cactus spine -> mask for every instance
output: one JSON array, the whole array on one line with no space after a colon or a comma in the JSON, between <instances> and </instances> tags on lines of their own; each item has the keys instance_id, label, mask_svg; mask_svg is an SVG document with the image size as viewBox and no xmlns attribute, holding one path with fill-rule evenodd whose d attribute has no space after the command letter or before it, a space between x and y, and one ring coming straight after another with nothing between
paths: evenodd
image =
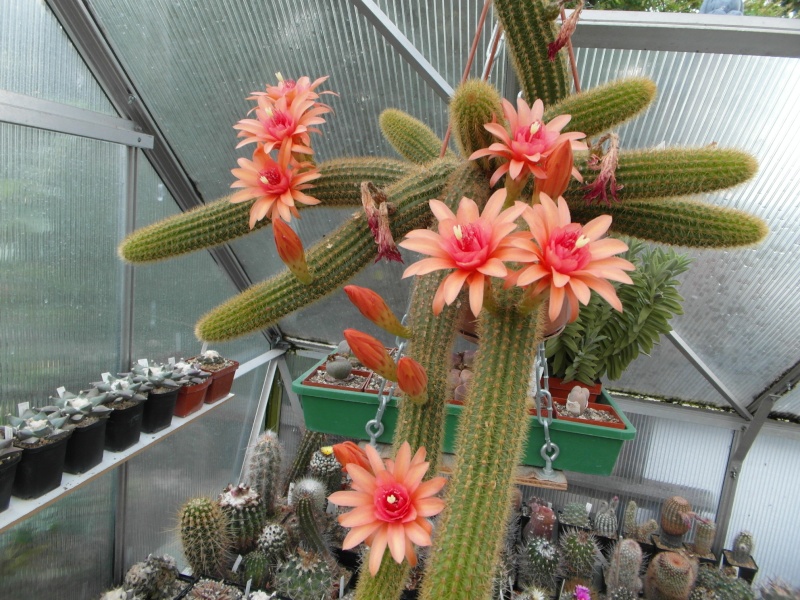
<instances>
[{"instance_id":1,"label":"cactus spine","mask_svg":"<svg viewBox=\"0 0 800 600\"><path fill-rule=\"evenodd\" d=\"M561 557L560 570L561 574L567 579L590 580L596 565L602 561L602 555L594 535L583 530L577 529L572 529L562 536L560 542Z\"/></svg>"},{"instance_id":2,"label":"cactus spine","mask_svg":"<svg viewBox=\"0 0 800 600\"><path fill-rule=\"evenodd\" d=\"M245 485L239 484L238 486L228 485L219 497L218 502L228 520L230 535L232 542L232 550L236 553L244 555L255 548L257 539L266 521L266 511L258 493Z\"/></svg>"},{"instance_id":3,"label":"cactus spine","mask_svg":"<svg viewBox=\"0 0 800 600\"><path fill-rule=\"evenodd\" d=\"M249 212L253 201L236 204L231 204L227 198L223 198L153 224L138 230L127 237L118 248L121 259L134 263L145 263L157 261L213 247L228 242L269 225L271 221L266 218L256 224L253 230L249 230ZM360 183L368 179L380 187L390 185L411 171L409 164L390 159L341 159L319 165L322 176L315 182L314 195L328 206L360 206ZM297 207L302 210L304 204Z\"/></svg>"},{"instance_id":4,"label":"cactus spine","mask_svg":"<svg viewBox=\"0 0 800 600\"><path fill-rule=\"evenodd\" d=\"M231 545L228 519L220 506L214 501L208 498L200 497L188 501L180 510L180 536L185 556L195 576L221 577L225 575L230 558L229 549Z\"/></svg>"},{"instance_id":5,"label":"cactus spine","mask_svg":"<svg viewBox=\"0 0 800 600\"><path fill-rule=\"evenodd\" d=\"M560 560L560 553L557 545L545 538L534 536L527 542L523 552L523 561L520 575L523 582L541 588L550 590L555 588L556 579Z\"/></svg>"},{"instance_id":6,"label":"cactus spine","mask_svg":"<svg viewBox=\"0 0 800 600\"><path fill-rule=\"evenodd\" d=\"M578 527L588 529L590 526L589 515L585 504L580 502L573 502L565 505L560 514L560 520L563 525Z\"/></svg>"},{"instance_id":7,"label":"cactus spine","mask_svg":"<svg viewBox=\"0 0 800 600\"><path fill-rule=\"evenodd\" d=\"M641 591L643 585L639 576L642 566L642 551L640 545L633 539L621 539L614 547L605 570L604 577L605 584L609 590L615 590L619 588L624 588L628 590L635 596Z\"/></svg>"},{"instance_id":8,"label":"cactus spine","mask_svg":"<svg viewBox=\"0 0 800 600\"><path fill-rule=\"evenodd\" d=\"M323 598L328 598L333 582L333 576L327 561L311 553L301 553L288 559L279 566L275 579L275 588L278 592L295 600L319 600Z\"/></svg>"},{"instance_id":9,"label":"cactus spine","mask_svg":"<svg viewBox=\"0 0 800 600\"><path fill-rule=\"evenodd\" d=\"M377 251L364 214L358 213L326 238L307 251L306 260L314 279L310 284L302 284L288 269L265 282L253 286L209 312L197 322L195 333L199 339L216 342L229 340L273 325L281 318L330 294L364 268L375 258ZM450 160L438 160L386 189L389 202L395 203L397 209L390 222L393 236L398 240L412 229L425 225L430 219L428 200L439 195L444 185L444 178L456 167Z\"/></svg>"},{"instance_id":10,"label":"cactus spine","mask_svg":"<svg viewBox=\"0 0 800 600\"><path fill-rule=\"evenodd\" d=\"M244 581L252 581L252 585L253 589L266 588L271 580L271 567L270 562L266 554L262 551L257 549L247 554L244 558Z\"/></svg>"},{"instance_id":11,"label":"cactus spine","mask_svg":"<svg viewBox=\"0 0 800 600\"><path fill-rule=\"evenodd\" d=\"M290 485L299 479L305 476L308 469L311 458L318 449L325 444L325 434L311 431L306 431L303 436L288 474L287 474L283 489L283 495L288 494Z\"/></svg>"},{"instance_id":12,"label":"cactus spine","mask_svg":"<svg viewBox=\"0 0 800 600\"><path fill-rule=\"evenodd\" d=\"M276 505L279 494L282 452L277 433L267 430L258 438L251 451L248 464L248 474L250 486L259 494L265 515L269 517L276 513Z\"/></svg>"},{"instance_id":13,"label":"cactus spine","mask_svg":"<svg viewBox=\"0 0 800 600\"><path fill-rule=\"evenodd\" d=\"M679 496L674 496L665 500L662 506L661 517L661 531L662 529L661 541L664 545L673 548L677 548L682 547L683 541L683 537L691 526L692 508L688 501Z\"/></svg>"},{"instance_id":14,"label":"cactus spine","mask_svg":"<svg viewBox=\"0 0 800 600\"><path fill-rule=\"evenodd\" d=\"M736 562L743 564L748 562L754 551L754 539L752 534L748 531L741 531L734 537L732 557Z\"/></svg>"},{"instance_id":15,"label":"cactus spine","mask_svg":"<svg viewBox=\"0 0 800 600\"><path fill-rule=\"evenodd\" d=\"M264 554L270 566L275 566L287 557L289 550L289 536L284 526L278 523L272 523L265 526L257 542L258 550Z\"/></svg>"},{"instance_id":16,"label":"cactus spine","mask_svg":"<svg viewBox=\"0 0 800 600\"><path fill-rule=\"evenodd\" d=\"M494 140L493 136L485 129L484 125L495 120L502 123L504 119L500 95L494 87L481 80L467 80L455 90L450 107L450 121L456 145L464 158L469 157L474 151L489 146ZM489 163L484 159L478 163L484 168L489 169Z\"/></svg>"},{"instance_id":17,"label":"cactus spine","mask_svg":"<svg viewBox=\"0 0 800 600\"><path fill-rule=\"evenodd\" d=\"M674 552L662 552L653 557L648 567L645 579L645 595L648 600L687 600L697 575L697 564L691 561L684 555Z\"/></svg>"},{"instance_id":18,"label":"cactus spine","mask_svg":"<svg viewBox=\"0 0 800 600\"><path fill-rule=\"evenodd\" d=\"M397 109L387 109L380 114L379 123L383 135L395 150L404 158L412 163L423 164L439 157L442 144L442 140L425 124L404 112ZM363 179L370 179L368 176Z\"/></svg>"}]
</instances>

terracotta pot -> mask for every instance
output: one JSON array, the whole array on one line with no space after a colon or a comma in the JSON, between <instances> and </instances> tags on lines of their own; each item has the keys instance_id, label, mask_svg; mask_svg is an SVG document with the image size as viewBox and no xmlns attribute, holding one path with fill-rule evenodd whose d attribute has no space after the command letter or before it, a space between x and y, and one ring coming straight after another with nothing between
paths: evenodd
<instances>
[{"instance_id":1,"label":"terracotta pot","mask_svg":"<svg viewBox=\"0 0 800 600\"><path fill-rule=\"evenodd\" d=\"M364 383L358 387L352 387L333 383L314 381L314 377L325 372L324 364L317 368L302 381L303 385L324 388L341 390L351 392L363 392L373 372L354 369L350 374L364 378ZM377 394L377 391L373 391L373 393Z\"/></svg>"},{"instance_id":2,"label":"terracotta pot","mask_svg":"<svg viewBox=\"0 0 800 600\"><path fill-rule=\"evenodd\" d=\"M579 417L574 417L560 414L557 410L555 416L557 420L568 421L585 424L618 429L624 429L627 427L612 406L589 402L588 408L609 414L616 418L618 422L612 422L600 421Z\"/></svg>"},{"instance_id":3,"label":"terracotta pot","mask_svg":"<svg viewBox=\"0 0 800 600\"><path fill-rule=\"evenodd\" d=\"M229 394L233 383L236 371L240 363L233 360L228 360L230 364L216 371L210 371L212 374L211 379L211 383L205 397L205 403L209 404L217 401L223 398Z\"/></svg>"},{"instance_id":4,"label":"terracotta pot","mask_svg":"<svg viewBox=\"0 0 800 600\"><path fill-rule=\"evenodd\" d=\"M206 394L211 382L211 377L207 377L202 383L184 386L179 391L174 411L174 415L180 417L185 417L197 411L203 406Z\"/></svg>"},{"instance_id":5,"label":"terracotta pot","mask_svg":"<svg viewBox=\"0 0 800 600\"><path fill-rule=\"evenodd\" d=\"M549 389L551 396L555 399L565 400L574 387L583 387L589 389L589 403L596 402L602 391L602 383L598 382L592 385L588 385L579 381L574 381L564 382L561 378L550 376L548 383Z\"/></svg>"}]
</instances>

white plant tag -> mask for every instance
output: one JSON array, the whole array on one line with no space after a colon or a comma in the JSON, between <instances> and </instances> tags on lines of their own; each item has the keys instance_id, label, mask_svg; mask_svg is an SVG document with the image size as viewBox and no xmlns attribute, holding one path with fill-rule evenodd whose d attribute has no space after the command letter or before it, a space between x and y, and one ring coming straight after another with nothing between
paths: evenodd
<instances>
[{"instance_id":1,"label":"white plant tag","mask_svg":"<svg viewBox=\"0 0 800 600\"><path fill-rule=\"evenodd\" d=\"M330 502L327 503L326 512L329 514L335 515L337 511L337 506Z\"/></svg>"},{"instance_id":2,"label":"white plant tag","mask_svg":"<svg viewBox=\"0 0 800 600\"><path fill-rule=\"evenodd\" d=\"M18 415L21 419L23 414L23 413L29 409L30 407L30 403L28 402L22 402L17 405L18 407Z\"/></svg>"},{"instance_id":3,"label":"white plant tag","mask_svg":"<svg viewBox=\"0 0 800 600\"><path fill-rule=\"evenodd\" d=\"M293 503L293 492L295 484L293 481L292 483L290 483L287 495L287 503L290 507Z\"/></svg>"},{"instance_id":4,"label":"white plant tag","mask_svg":"<svg viewBox=\"0 0 800 600\"><path fill-rule=\"evenodd\" d=\"M137 362L139 365L145 368L148 368L149 366L148 360L146 359L139 359Z\"/></svg>"},{"instance_id":5,"label":"white plant tag","mask_svg":"<svg viewBox=\"0 0 800 600\"><path fill-rule=\"evenodd\" d=\"M175 357L169 357L168 362L168 363L170 366L174 366L176 364L176 360Z\"/></svg>"},{"instance_id":6,"label":"white plant tag","mask_svg":"<svg viewBox=\"0 0 800 600\"><path fill-rule=\"evenodd\" d=\"M232 570L234 573L238 571L239 566L240 566L243 559L243 558L241 554L239 554L232 568Z\"/></svg>"},{"instance_id":7,"label":"white plant tag","mask_svg":"<svg viewBox=\"0 0 800 600\"><path fill-rule=\"evenodd\" d=\"M345 577L343 576L340 577L339 588L339 599L343 598L344 595Z\"/></svg>"},{"instance_id":8,"label":"white plant tag","mask_svg":"<svg viewBox=\"0 0 800 600\"><path fill-rule=\"evenodd\" d=\"M66 389L64 386L60 386L62 387L57 388L56 392L57 391L59 398L63 398L66 391Z\"/></svg>"},{"instance_id":9,"label":"white plant tag","mask_svg":"<svg viewBox=\"0 0 800 600\"><path fill-rule=\"evenodd\" d=\"M246 584L244 594L244 598L248 598L249 596L252 583L252 579L248 579L247 583Z\"/></svg>"},{"instance_id":10,"label":"white plant tag","mask_svg":"<svg viewBox=\"0 0 800 600\"><path fill-rule=\"evenodd\" d=\"M586 505L586 510L588 514L590 514L592 509L592 503L587 502Z\"/></svg>"},{"instance_id":11,"label":"white plant tag","mask_svg":"<svg viewBox=\"0 0 800 600\"><path fill-rule=\"evenodd\" d=\"M111 377L111 374L108 372L106 372L101 374L101 379L102 377L103 382L108 383Z\"/></svg>"},{"instance_id":12,"label":"white plant tag","mask_svg":"<svg viewBox=\"0 0 800 600\"><path fill-rule=\"evenodd\" d=\"M4 439L8 440L12 438L13 436L13 428L9 426L5 426L4 429Z\"/></svg>"}]
</instances>

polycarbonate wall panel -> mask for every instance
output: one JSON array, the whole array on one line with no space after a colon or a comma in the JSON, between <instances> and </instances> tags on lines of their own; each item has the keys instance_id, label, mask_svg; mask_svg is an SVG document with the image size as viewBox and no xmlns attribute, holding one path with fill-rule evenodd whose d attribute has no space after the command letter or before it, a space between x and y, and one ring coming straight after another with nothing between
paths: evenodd
<instances>
[{"instance_id":1,"label":"polycarbonate wall panel","mask_svg":"<svg viewBox=\"0 0 800 600\"><path fill-rule=\"evenodd\" d=\"M146 559L149 554L169 554L177 559L181 567L187 567L180 542L178 514L181 506L191 499L200 496L215 498L228 483L237 483L252 423L266 372L266 367L260 367L235 380L232 391L236 396L203 418L194 422L183 430L167 438L129 462L128 475L128 495L125 514L125 567Z\"/></svg>"},{"instance_id":2,"label":"polycarbonate wall panel","mask_svg":"<svg viewBox=\"0 0 800 600\"><path fill-rule=\"evenodd\" d=\"M0 4L0 89L117 116L115 111L44 1L24 0L3 0Z\"/></svg>"},{"instance_id":3,"label":"polycarbonate wall panel","mask_svg":"<svg viewBox=\"0 0 800 600\"><path fill-rule=\"evenodd\" d=\"M796 586L800 585L800 570L797 565L800 554L800 540L797 535L800 530L800 514L797 510L797 500L800 495L800 479L796 476L797 466L800 462L800 440L796 425L790 426L785 425L773 426L768 425L758 436L741 469L728 536L725 542L725 548L731 548L735 535L744 529L753 533L755 543L754 558L759 567L756 583L765 583L771 578L780 578Z\"/></svg>"},{"instance_id":4,"label":"polycarbonate wall panel","mask_svg":"<svg viewBox=\"0 0 800 600\"><path fill-rule=\"evenodd\" d=\"M50 600L70 600L95 598L110 585L112 576L114 514L113 475L109 474L95 480L56 504L44 510L0 535L0 583L3 600L28 600L32 598L46 598Z\"/></svg>"},{"instance_id":5,"label":"polycarbonate wall panel","mask_svg":"<svg viewBox=\"0 0 800 600\"><path fill-rule=\"evenodd\" d=\"M689 251L694 260L689 272L681 276L685 315L673 319L674 329L745 405L797 360L800 353L800 323L789 316L800 311L800 249L795 228L800 216L797 199L800 125L795 117L796 101L800 94L800 59L686 53L579 49L577 56L583 89L624 76L649 76L659 85L657 101L642 115L620 129L622 149L682 145L697 146L716 145L744 149L759 159L759 173L749 183L704 197L715 205L746 210L765 219L771 231L765 242L754 248L725 251ZM677 352L660 350L657 359L638 359L615 386L653 395L725 403L708 384L697 385L697 377L687 377L688 362Z\"/></svg>"},{"instance_id":6,"label":"polycarbonate wall panel","mask_svg":"<svg viewBox=\"0 0 800 600\"><path fill-rule=\"evenodd\" d=\"M121 146L40 130L0 123L0 236L0 269L2 273L2 316L0 326L0 416L15 411L17 402L29 401L32 406L44 406L60 385L75 393L97 380L102 372L118 370L121 270L115 250L120 231L120 207L124 196L125 150Z\"/></svg>"}]
</instances>

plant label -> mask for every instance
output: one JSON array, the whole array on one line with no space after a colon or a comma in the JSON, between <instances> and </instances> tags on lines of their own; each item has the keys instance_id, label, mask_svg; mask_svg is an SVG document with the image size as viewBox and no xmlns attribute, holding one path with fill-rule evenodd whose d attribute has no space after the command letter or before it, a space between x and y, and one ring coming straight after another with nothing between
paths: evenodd
<instances>
[{"instance_id":1,"label":"plant label","mask_svg":"<svg viewBox=\"0 0 800 600\"><path fill-rule=\"evenodd\" d=\"M56 392L57 391L59 398L63 398L66 391L66 389L64 386L60 386L62 387L57 388Z\"/></svg>"},{"instance_id":2,"label":"plant label","mask_svg":"<svg viewBox=\"0 0 800 600\"><path fill-rule=\"evenodd\" d=\"M249 596L250 591L252 583L252 579L248 579L248 580L245 587L244 596L246 598L250 597Z\"/></svg>"},{"instance_id":3,"label":"plant label","mask_svg":"<svg viewBox=\"0 0 800 600\"><path fill-rule=\"evenodd\" d=\"M149 366L148 360L146 359L139 359L137 362L139 365L145 368L148 368Z\"/></svg>"},{"instance_id":4,"label":"plant label","mask_svg":"<svg viewBox=\"0 0 800 600\"><path fill-rule=\"evenodd\" d=\"M17 405L18 407L18 415L21 419L23 414L24 413L30 408L30 403L28 402L22 402Z\"/></svg>"},{"instance_id":5,"label":"plant label","mask_svg":"<svg viewBox=\"0 0 800 600\"><path fill-rule=\"evenodd\" d=\"M106 372L101 374L101 379L102 377L103 382L108 383L112 376L111 375L109 372Z\"/></svg>"},{"instance_id":6,"label":"plant label","mask_svg":"<svg viewBox=\"0 0 800 600\"><path fill-rule=\"evenodd\" d=\"M242 555L240 554L239 554L232 568L232 570L235 574L237 572L240 566L243 559Z\"/></svg>"},{"instance_id":7,"label":"plant label","mask_svg":"<svg viewBox=\"0 0 800 600\"><path fill-rule=\"evenodd\" d=\"M169 357L168 362L168 363L170 366L174 366L176 364L176 360L175 357Z\"/></svg>"}]
</instances>

